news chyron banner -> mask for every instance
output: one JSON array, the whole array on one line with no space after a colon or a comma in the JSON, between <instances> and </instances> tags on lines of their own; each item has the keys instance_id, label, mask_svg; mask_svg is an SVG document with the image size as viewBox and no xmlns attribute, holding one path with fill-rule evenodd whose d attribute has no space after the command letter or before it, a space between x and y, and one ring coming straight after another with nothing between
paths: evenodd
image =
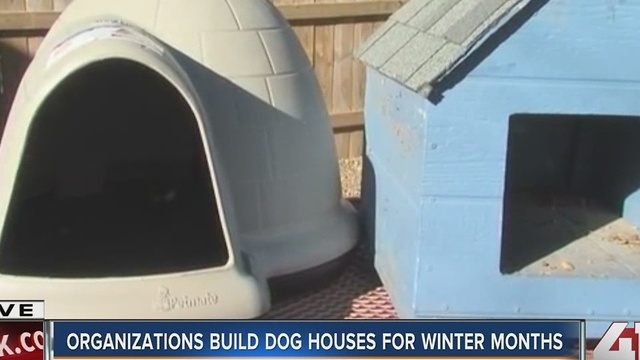
<instances>
[{"instance_id":1,"label":"news chyron banner","mask_svg":"<svg viewBox=\"0 0 640 360\"><path fill-rule=\"evenodd\" d=\"M350 359L363 358L461 359L465 358L540 359L581 359L583 322L579 321L327 321L242 321L216 322L53 322L53 359L76 359L100 358L104 359L143 358L183 358L232 359L285 358L289 359L330 358Z\"/></svg>"},{"instance_id":2,"label":"news chyron banner","mask_svg":"<svg viewBox=\"0 0 640 360\"><path fill-rule=\"evenodd\" d=\"M0 301L0 360L43 360L45 346L44 323L44 303L40 301Z\"/></svg>"}]
</instances>

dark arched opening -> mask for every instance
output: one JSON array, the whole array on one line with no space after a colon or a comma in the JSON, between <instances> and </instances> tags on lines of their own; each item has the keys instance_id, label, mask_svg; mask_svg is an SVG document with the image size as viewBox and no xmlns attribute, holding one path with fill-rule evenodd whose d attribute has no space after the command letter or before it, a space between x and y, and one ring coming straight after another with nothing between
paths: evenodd
<instances>
[{"instance_id":1,"label":"dark arched opening","mask_svg":"<svg viewBox=\"0 0 640 360\"><path fill-rule=\"evenodd\" d=\"M193 270L221 266L227 263L228 256L206 159L193 111L178 90L158 73L138 63L122 59L111 59L92 64L76 72L64 80L40 107L30 129L0 244L0 272L18 275L75 278L144 275Z\"/></svg>"}]
</instances>

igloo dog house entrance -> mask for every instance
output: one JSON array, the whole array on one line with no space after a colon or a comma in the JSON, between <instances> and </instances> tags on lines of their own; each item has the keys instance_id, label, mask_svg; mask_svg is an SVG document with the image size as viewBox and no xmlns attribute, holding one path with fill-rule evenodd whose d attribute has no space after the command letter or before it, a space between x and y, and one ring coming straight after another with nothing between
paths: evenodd
<instances>
[{"instance_id":1,"label":"igloo dog house entrance","mask_svg":"<svg viewBox=\"0 0 640 360\"><path fill-rule=\"evenodd\" d=\"M268 309L267 279L281 279L312 270L344 255L356 244L356 222L351 209L340 198L337 164L327 115L311 68L289 26L268 2L192 0L187 3L164 0L120 1L76 0L67 8L43 42L18 91L0 147L0 225L0 292L4 298L46 299L48 316L70 318L145 317L149 318L256 317Z\"/></svg>"}]
</instances>

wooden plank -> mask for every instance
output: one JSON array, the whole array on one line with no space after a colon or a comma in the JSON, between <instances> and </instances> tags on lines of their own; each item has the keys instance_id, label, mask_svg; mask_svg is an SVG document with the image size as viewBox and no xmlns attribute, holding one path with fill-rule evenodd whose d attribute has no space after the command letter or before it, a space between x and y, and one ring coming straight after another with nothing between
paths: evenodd
<instances>
[{"instance_id":1,"label":"wooden plank","mask_svg":"<svg viewBox=\"0 0 640 360\"><path fill-rule=\"evenodd\" d=\"M344 18L360 18L365 17L388 16L401 7L405 0L378 0L376 1L348 2L340 3L328 3L302 4L288 5L279 7L279 9L288 20L320 20Z\"/></svg>"},{"instance_id":2,"label":"wooden plank","mask_svg":"<svg viewBox=\"0 0 640 360\"><path fill-rule=\"evenodd\" d=\"M364 64L359 61L352 61L352 76L353 80L352 87L351 100L354 107L353 110L361 110L364 106L364 101L366 73ZM375 23L359 23L354 25L354 49L356 49L368 39L372 34L375 28Z\"/></svg>"},{"instance_id":3,"label":"wooden plank","mask_svg":"<svg viewBox=\"0 0 640 360\"><path fill-rule=\"evenodd\" d=\"M0 15L0 31L40 30L44 30L49 29L58 17L60 13L56 12L2 12Z\"/></svg>"},{"instance_id":4,"label":"wooden plank","mask_svg":"<svg viewBox=\"0 0 640 360\"><path fill-rule=\"evenodd\" d=\"M350 131L349 150L348 156L351 158L363 156L364 143L363 118L362 113L357 113L364 110L364 98L366 81L365 80L365 67L361 62L353 60L351 62L352 79L351 86L351 101L352 111L359 115L353 121L356 125L344 129ZM353 39L353 50L357 49L373 32L375 23L369 22L354 24Z\"/></svg>"},{"instance_id":5,"label":"wooden plank","mask_svg":"<svg viewBox=\"0 0 640 360\"><path fill-rule=\"evenodd\" d=\"M55 11L61 11L63 10L70 4L72 0L53 0L53 7Z\"/></svg>"},{"instance_id":6,"label":"wooden plank","mask_svg":"<svg viewBox=\"0 0 640 360\"><path fill-rule=\"evenodd\" d=\"M25 0L0 0L0 9L3 11L23 11L26 9L25 4Z\"/></svg>"},{"instance_id":7,"label":"wooden plank","mask_svg":"<svg viewBox=\"0 0 640 360\"><path fill-rule=\"evenodd\" d=\"M333 74L331 94L332 100L332 111L338 113L349 112L353 110L352 102L353 68L353 59L352 54L354 50L354 24L339 24L334 26L334 33ZM345 0L335 0L339 2Z\"/></svg>"},{"instance_id":8,"label":"wooden plank","mask_svg":"<svg viewBox=\"0 0 640 360\"><path fill-rule=\"evenodd\" d=\"M332 96L333 84L334 41L334 28L333 24L327 24L323 25L317 25L315 29L315 41L314 68L318 82L327 106L329 113L333 112ZM334 142L338 158L344 157L344 148L348 145L345 140L344 135L334 131ZM330 3L334 0L315 0L316 4Z\"/></svg>"},{"instance_id":9,"label":"wooden plank","mask_svg":"<svg viewBox=\"0 0 640 360\"><path fill-rule=\"evenodd\" d=\"M291 21L300 21L304 20L311 21L336 19L345 18L361 18L387 16L391 14L401 6L405 0L380 0L376 1L371 1L340 3L311 3L287 4L278 6L279 10L283 13L286 18ZM58 17L60 13L59 11L40 11L28 12L4 11L0 13L0 31L17 30L44 30L49 29ZM61 0L56 0L53 4L56 10L67 4ZM6 10L6 7L2 7L0 1L0 9Z\"/></svg>"},{"instance_id":10,"label":"wooden plank","mask_svg":"<svg viewBox=\"0 0 640 360\"><path fill-rule=\"evenodd\" d=\"M28 53L31 60L35 55L38 49L44 38L44 37L39 36L41 37L31 37L27 39L28 47Z\"/></svg>"},{"instance_id":11,"label":"wooden plank","mask_svg":"<svg viewBox=\"0 0 640 360\"><path fill-rule=\"evenodd\" d=\"M362 111L355 111L357 112L339 113L334 113L330 115L332 127L335 131L361 130L364 125L364 119Z\"/></svg>"},{"instance_id":12,"label":"wooden plank","mask_svg":"<svg viewBox=\"0 0 640 360\"><path fill-rule=\"evenodd\" d=\"M26 11L50 11L54 10L53 5L53 0L26 0Z\"/></svg>"},{"instance_id":13,"label":"wooden plank","mask_svg":"<svg viewBox=\"0 0 640 360\"><path fill-rule=\"evenodd\" d=\"M353 33L354 27L353 23L343 23L334 25L334 29L333 46L334 50L333 57L332 88L330 93L333 113L343 113L352 111L351 93L352 81L352 63L353 41ZM335 133L336 143L336 147L339 158L348 158L351 145L351 135L349 132ZM347 4L352 5L347 2L353 0L333 0L337 3Z\"/></svg>"},{"instance_id":14,"label":"wooden plank","mask_svg":"<svg viewBox=\"0 0 640 360\"><path fill-rule=\"evenodd\" d=\"M50 11L54 10L53 0L26 0L26 11ZM28 51L30 58L33 58L43 39L43 36L35 36L27 39L28 45Z\"/></svg>"},{"instance_id":15,"label":"wooden plank","mask_svg":"<svg viewBox=\"0 0 640 360\"><path fill-rule=\"evenodd\" d=\"M350 158L359 157L363 155L364 145L364 130L358 130L350 132L350 139L349 156Z\"/></svg>"},{"instance_id":16,"label":"wooden plank","mask_svg":"<svg viewBox=\"0 0 640 360\"><path fill-rule=\"evenodd\" d=\"M312 67L314 66L315 50L315 29L314 25L308 26L298 25L300 26L294 26L292 27L309 60Z\"/></svg>"},{"instance_id":17,"label":"wooden plank","mask_svg":"<svg viewBox=\"0 0 640 360\"><path fill-rule=\"evenodd\" d=\"M309 60L312 66L313 66L315 50L315 27L312 25L296 25L292 27ZM273 4L280 9L283 5L284 6L295 4L313 4L314 0L273 0Z\"/></svg>"},{"instance_id":18,"label":"wooden plank","mask_svg":"<svg viewBox=\"0 0 640 360\"><path fill-rule=\"evenodd\" d=\"M345 159L349 157L349 133L334 133L335 146L338 159Z\"/></svg>"},{"instance_id":19,"label":"wooden plank","mask_svg":"<svg viewBox=\"0 0 640 360\"><path fill-rule=\"evenodd\" d=\"M318 25L315 29L315 42L314 65L314 70L327 106L329 113L333 112L332 96L333 84L334 43L334 25ZM321 3L333 0L316 0L316 3Z\"/></svg>"}]
</instances>

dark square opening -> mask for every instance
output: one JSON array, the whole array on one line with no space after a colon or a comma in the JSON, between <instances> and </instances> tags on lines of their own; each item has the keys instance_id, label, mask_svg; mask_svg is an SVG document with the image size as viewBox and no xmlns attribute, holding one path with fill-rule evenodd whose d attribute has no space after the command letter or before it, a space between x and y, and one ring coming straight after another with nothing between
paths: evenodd
<instances>
[{"instance_id":1,"label":"dark square opening","mask_svg":"<svg viewBox=\"0 0 640 360\"><path fill-rule=\"evenodd\" d=\"M145 66L128 60L114 59L91 64L68 77L55 89L40 107L29 131L0 244L0 272L15 275L76 278L145 275L200 269L225 265L229 259L206 157L194 113L180 92L161 75Z\"/></svg>"},{"instance_id":2,"label":"dark square opening","mask_svg":"<svg viewBox=\"0 0 640 360\"><path fill-rule=\"evenodd\" d=\"M509 118L502 233L501 271L506 274L628 278L640 273L640 235L636 227L640 218L637 203L640 199L630 197L640 186L640 117L580 115L515 114Z\"/></svg>"}]
</instances>

